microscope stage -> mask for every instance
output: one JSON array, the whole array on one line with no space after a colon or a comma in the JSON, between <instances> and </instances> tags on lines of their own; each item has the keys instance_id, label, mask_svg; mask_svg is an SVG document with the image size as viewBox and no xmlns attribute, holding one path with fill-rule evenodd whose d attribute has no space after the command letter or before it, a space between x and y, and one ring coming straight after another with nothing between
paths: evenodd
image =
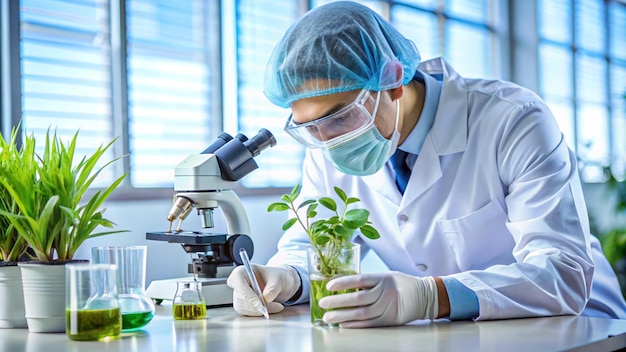
<instances>
[{"instance_id":1,"label":"microscope stage","mask_svg":"<svg viewBox=\"0 0 626 352\"><path fill-rule=\"evenodd\" d=\"M150 232L146 233L146 239L151 240L166 241L172 243L197 244L202 244L225 243L227 240L227 235L225 234L204 233L196 231L185 231L183 232Z\"/></svg>"}]
</instances>

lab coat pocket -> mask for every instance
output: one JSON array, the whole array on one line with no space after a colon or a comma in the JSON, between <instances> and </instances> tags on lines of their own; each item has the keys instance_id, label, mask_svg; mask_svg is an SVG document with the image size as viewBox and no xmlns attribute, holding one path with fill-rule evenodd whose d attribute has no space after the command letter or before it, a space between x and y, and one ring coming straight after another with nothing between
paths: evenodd
<instances>
[{"instance_id":1,"label":"lab coat pocket","mask_svg":"<svg viewBox=\"0 0 626 352\"><path fill-rule=\"evenodd\" d=\"M438 225L445 237L455 257L457 264L462 271L469 270L480 270L498 264L508 264L515 262L512 253L515 244L512 236L505 225L507 218L505 211L497 200L495 199L476 211L458 218L438 221Z\"/></svg>"}]
</instances>

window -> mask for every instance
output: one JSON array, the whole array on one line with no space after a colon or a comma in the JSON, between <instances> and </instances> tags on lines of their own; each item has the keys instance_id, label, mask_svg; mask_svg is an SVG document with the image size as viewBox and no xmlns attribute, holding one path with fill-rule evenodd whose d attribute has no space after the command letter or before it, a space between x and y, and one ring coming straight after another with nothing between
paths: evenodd
<instances>
[{"instance_id":1,"label":"window","mask_svg":"<svg viewBox=\"0 0 626 352\"><path fill-rule=\"evenodd\" d=\"M494 24L496 20L494 8L496 2L485 0L475 1L467 0L425 1L413 1L424 4L422 7L406 5L393 6L391 10L392 23L404 34L415 42L424 60L440 56L445 58L463 77L496 78L501 77L499 47Z\"/></svg>"},{"instance_id":2,"label":"window","mask_svg":"<svg viewBox=\"0 0 626 352\"><path fill-rule=\"evenodd\" d=\"M203 151L223 130L233 135L240 132L252 137L263 127L274 133L279 144L256 158L261 168L242 180L245 187L290 187L299 180L303 149L281 131L288 112L275 107L261 94L265 64L274 45L303 10L292 0L270 1L224 1L188 0L173 2L165 0L20 0L19 7L21 78L21 103L22 129L41 138L50 126L66 140L79 128L80 155L88 152L120 135L106 160L125 155L124 162L108 168L102 176L104 182L125 171L130 171L126 188L172 188L175 165L190 154ZM19 122L13 117L11 124Z\"/></svg>"},{"instance_id":3,"label":"window","mask_svg":"<svg viewBox=\"0 0 626 352\"><path fill-rule=\"evenodd\" d=\"M332 1L257 0L213 1L207 0L22 0L5 2L2 19L12 31L2 36L3 79L3 101L3 134L22 119L22 129L41 137L50 126L66 139L80 128L79 153L88 153L99 145L119 136L106 159L127 155L102 175L105 182L128 170L126 189L171 190L175 165L190 154L202 151L223 131L234 135L240 132L251 137L264 127L275 135L278 144L255 158L260 168L241 181L244 188L289 187L300 181L303 148L282 131L289 111L273 106L262 93L265 64L274 46L289 26L309 8ZM569 143L580 155L584 181L603 180L602 166L611 165L614 171L626 177L626 21L626 3L615 0L537 0L525 2L508 2L492 0L359 0L389 20L402 33L415 42L424 61L441 55L465 77L515 78L538 77L535 87L552 109ZM532 4L533 11L523 21L539 22L538 30L526 28L538 44L537 65L514 59L525 48L515 45L515 31L508 14L519 15L506 5ZM19 77L9 77L19 71Z\"/></svg>"},{"instance_id":4,"label":"window","mask_svg":"<svg viewBox=\"0 0 626 352\"><path fill-rule=\"evenodd\" d=\"M174 166L190 154L198 153L205 149L220 132L221 125L211 123L220 116L219 91L220 73L214 51L218 50L219 37L210 34L219 32L211 20L216 18L217 8L206 1L196 0L182 1L126 0L127 36L128 134L131 183L134 187L172 187Z\"/></svg>"},{"instance_id":5,"label":"window","mask_svg":"<svg viewBox=\"0 0 626 352\"><path fill-rule=\"evenodd\" d=\"M287 29L297 19L300 9L297 1L287 0L238 0L236 6L236 74L225 78L238 77L236 91L225 93L225 108L236 107L238 109L229 109L224 116L226 126L233 131L240 130L249 137L253 136L262 128L270 129L277 141L277 145L265 151L256 158L259 168L241 181L246 187L292 187L301 180L301 162L304 155L304 148L284 132L283 128L289 114L289 110L276 107L263 95L263 82L266 64L274 47ZM225 45L230 43L226 40Z\"/></svg>"},{"instance_id":6,"label":"window","mask_svg":"<svg viewBox=\"0 0 626 352\"><path fill-rule=\"evenodd\" d=\"M68 2L64 1L23 0L20 4L19 18L21 30L22 127L29 133L33 133L37 137L39 148L43 148L44 135L49 128L55 129L58 136L68 140L79 128L80 134L76 153L82 155L92 151L100 144L108 142L113 134L113 126L111 106L110 72L111 60L109 40L109 12L106 3L93 1ZM112 169L107 169L103 177L113 179ZM103 159L113 159L113 151L111 148Z\"/></svg>"},{"instance_id":7,"label":"window","mask_svg":"<svg viewBox=\"0 0 626 352\"><path fill-rule=\"evenodd\" d=\"M624 102L626 91L626 4L615 1L587 0L540 0L538 4L539 34L540 38L539 53L539 91L553 111L570 146L575 149L581 161L581 174L584 181L592 182L605 180L604 167L610 166L616 177L626 178L626 107Z\"/></svg>"},{"instance_id":8,"label":"window","mask_svg":"<svg viewBox=\"0 0 626 352\"><path fill-rule=\"evenodd\" d=\"M499 15L498 1L488 0L432 0L386 1L360 0L362 4L368 6L390 20L393 26L401 33L416 44L423 61L437 57L444 57L464 77L496 78L502 77L500 48L496 26L500 19ZM315 5L332 2L328 0L316 0Z\"/></svg>"}]
</instances>

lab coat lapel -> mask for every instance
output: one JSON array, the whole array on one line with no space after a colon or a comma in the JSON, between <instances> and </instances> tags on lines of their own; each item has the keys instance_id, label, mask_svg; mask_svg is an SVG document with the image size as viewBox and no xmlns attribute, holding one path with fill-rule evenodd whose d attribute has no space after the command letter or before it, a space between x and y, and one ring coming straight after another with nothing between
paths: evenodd
<instances>
[{"instance_id":1,"label":"lab coat lapel","mask_svg":"<svg viewBox=\"0 0 626 352\"><path fill-rule=\"evenodd\" d=\"M433 126L424 143L413 168L401 206L406 206L425 192L442 177L441 156L464 151L467 141L467 120L468 116L467 97L467 90L465 81L441 58L427 61L420 65L419 69L428 74L443 74L444 77L441 94Z\"/></svg>"},{"instance_id":2,"label":"lab coat lapel","mask_svg":"<svg viewBox=\"0 0 626 352\"><path fill-rule=\"evenodd\" d=\"M467 103L467 87L464 79L459 76L442 58L427 61L425 64L429 64L433 61L437 69L434 73L443 73L444 77L441 94L437 111L431 132L433 139L434 146L440 156L464 151L467 143L468 108Z\"/></svg>"},{"instance_id":3,"label":"lab coat lapel","mask_svg":"<svg viewBox=\"0 0 626 352\"><path fill-rule=\"evenodd\" d=\"M429 134L425 140L411 173L405 194L402 201L402 205L408 204L417 198L432 186L442 175L439 155L434 146L432 134Z\"/></svg>"}]
</instances>

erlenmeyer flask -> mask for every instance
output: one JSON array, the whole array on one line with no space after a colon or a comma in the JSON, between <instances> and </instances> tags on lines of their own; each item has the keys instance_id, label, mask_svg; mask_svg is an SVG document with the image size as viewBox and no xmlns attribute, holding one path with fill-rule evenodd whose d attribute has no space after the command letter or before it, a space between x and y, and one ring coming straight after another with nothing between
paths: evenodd
<instances>
[{"instance_id":1,"label":"erlenmeyer flask","mask_svg":"<svg viewBox=\"0 0 626 352\"><path fill-rule=\"evenodd\" d=\"M193 281L178 281L175 295L173 299L173 316L175 320L185 320L206 319L206 304L202 292L202 283L198 281Z\"/></svg>"},{"instance_id":2,"label":"erlenmeyer flask","mask_svg":"<svg viewBox=\"0 0 626 352\"><path fill-rule=\"evenodd\" d=\"M118 295L122 318L122 331L132 331L143 327L149 323L154 316L155 310L155 306L151 298L145 294L146 261L147 259L147 246L131 246L127 247L92 247L92 259L94 263L118 264L118 283L119 291Z\"/></svg>"}]
</instances>

